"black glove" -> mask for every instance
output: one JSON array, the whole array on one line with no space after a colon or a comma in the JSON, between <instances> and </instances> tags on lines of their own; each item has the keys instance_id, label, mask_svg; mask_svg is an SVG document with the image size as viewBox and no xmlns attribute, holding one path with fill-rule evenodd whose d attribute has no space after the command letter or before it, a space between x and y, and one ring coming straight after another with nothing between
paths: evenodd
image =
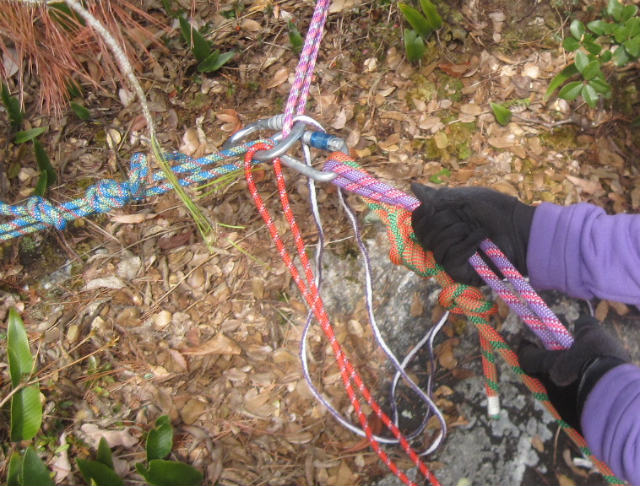
<instances>
[{"instance_id":1,"label":"black glove","mask_svg":"<svg viewBox=\"0 0 640 486\"><path fill-rule=\"evenodd\" d=\"M583 316L575 322L574 344L569 349L548 351L529 341L525 341L518 351L521 366L525 373L540 380L545 385L550 400L565 422L581 432L580 420L584 403L594 386L603 375L613 368L630 361L630 357L619 342L602 328L599 322L593 317Z\"/></svg>"},{"instance_id":2,"label":"black glove","mask_svg":"<svg viewBox=\"0 0 640 486\"><path fill-rule=\"evenodd\" d=\"M477 250L480 242L489 237L506 255L523 276L527 274L526 257L529 235L535 208L520 202L515 198L493 190L479 187L434 189L412 182L411 189L422 204L412 213L412 226L417 239L424 248L432 251L436 260L454 280L471 285L479 285L483 282L468 262L468 258Z\"/></svg>"}]
</instances>

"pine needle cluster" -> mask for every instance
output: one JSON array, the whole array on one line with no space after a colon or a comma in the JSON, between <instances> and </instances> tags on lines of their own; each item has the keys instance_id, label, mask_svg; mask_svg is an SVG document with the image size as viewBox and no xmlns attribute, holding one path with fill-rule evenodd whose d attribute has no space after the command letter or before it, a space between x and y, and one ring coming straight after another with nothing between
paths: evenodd
<instances>
[{"instance_id":1,"label":"pine needle cluster","mask_svg":"<svg viewBox=\"0 0 640 486\"><path fill-rule=\"evenodd\" d=\"M122 79L122 74L107 45L80 17L62 2L54 3L29 0L0 0L0 76L7 78L11 63L18 66L17 79L19 91L23 95L27 86L34 86L41 110L47 114L61 115L69 100L69 86L73 83L89 83L96 88L113 92L116 82ZM142 1L137 5L128 0L114 0L104 1L90 0L84 4L88 11L110 31L136 70L140 69L144 56L152 59L148 49L151 43L160 46L157 33L163 30L159 20L142 7Z\"/></svg>"}]
</instances>

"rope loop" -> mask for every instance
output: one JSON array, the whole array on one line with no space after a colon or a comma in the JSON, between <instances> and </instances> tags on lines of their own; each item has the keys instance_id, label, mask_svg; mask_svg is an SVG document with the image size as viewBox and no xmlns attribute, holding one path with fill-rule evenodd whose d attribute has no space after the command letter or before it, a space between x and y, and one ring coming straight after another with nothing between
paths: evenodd
<instances>
[{"instance_id":1,"label":"rope loop","mask_svg":"<svg viewBox=\"0 0 640 486\"><path fill-rule=\"evenodd\" d=\"M497 308L495 304L488 302L482 293L478 288L463 284L454 283L443 287L438 299L440 305L454 314L461 314L469 317L473 316L488 321L492 315L497 312Z\"/></svg>"},{"instance_id":2,"label":"rope loop","mask_svg":"<svg viewBox=\"0 0 640 486\"><path fill-rule=\"evenodd\" d=\"M36 220L45 224L53 226L59 230L63 230L66 226L67 222L64 218L62 212L56 207L40 196L30 196L27 200L25 207L28 214Z\"/></svg>"}]
</instances>

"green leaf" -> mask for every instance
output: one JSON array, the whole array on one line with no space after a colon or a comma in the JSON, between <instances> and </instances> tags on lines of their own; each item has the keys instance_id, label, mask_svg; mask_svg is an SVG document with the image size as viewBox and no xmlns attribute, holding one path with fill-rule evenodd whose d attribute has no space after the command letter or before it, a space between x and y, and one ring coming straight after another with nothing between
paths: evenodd
<instances>
[{"instance_id":1,"label":"green leaf","mask_svg":"<svg viewBox=\"0 0 640 486\"><path fill-rule=\"evenodd\" d=\"M629 30L629 36L630 38L635 37L640 34L640 18L638 17L633 17L626 22L626 24Z\"/></svg>"},{"instance_id":2,"label":"green leaf","mask_svg":"<svg viewBox=\"0 0 640 486\"><path fill-rule=\"evenodd\" d=\"M38 178L38 180L34 189L33 195L43 197L45 196L48 185L48 176L47 172L41 172Z\"/></svg>"},{"instance_id":3,"label":"green leaf","mask_svg":"<svg viewBox=\"0 0 640 486\"><path fill-rule=\"evenodd\" d=\"M55 170L51 164L50 160L47 154L39 140L35 139L33 141L35 157L39 168L41 172L46 172L47 176L47 187L49 187L55 183L57 179L57 175Z\"/></svg>"},{"instance_id":4,"label":"green leaf","mask_svg":"<svg viewBox=\"0 0 640 486\"><path fill-rule=\"evenodd\" d=\"M112 453L106 440L104 437L101 437L98 447L96 459L99 462L112 469L114 468L112 457Z\"/></svg>"},{"instance_id":5,"label":"green leaf","mask_svg":"<svg viewBox=\"0 0 640 486\"><path fill-rule=\"evenodd\" d=\"M631 38L624 42L624 46L627 52L631 57L636 58L640 57L640 35L635 37Z\"/></svg>"},{"instance_id":6,"label":"green leaf","mask_svg":"<svg viewBox=\"0 0 640 486\"><path fill-rule=\"evenodd\" d=\"M570 31L573 36L576 40L581 40L585 32L585 25L580 20L574 19L570 25Z\"/></svg>"},{"instance_id":7,"label":"green leaf","mask_svg":"<svg viewBox=\"0 0 640 486\"><path fill-rule=\"evenodd\" d=\"M586 27L591 31L600 36L606 33L609 24L603 20L599 19L588 23Z\"/></svg>"},{"instance_id":8,"label":"green leaf","mask_svg":"<svg viewBox=\"0 0 640 486\"><path fill-rule=\"evenodd\" d=\"M587 80L591 80L597 76L602 74L600 70L600 63L598 60L594 60L589 62L582 72L583 77Z\"/></svg>"},{"instance_id":9,"label":"green leaf","mask_svg":"<svg viewBox=\"0 0 640 486\"><path fill-rule=\"evenodd\" d=\"M433 31L439 29L442 25L442 19L437 9L433 3L429 0L420 0L420 5L423 12L427 21L430 25Z\"/></svg>"},{"instance_id":10,"label":"green leaf","mask_svg":"<svg viewBox=\"0 0 640 486\"><path fill-rule=\"evenodd\" d=\"M612 59L615 65L619 67L626 65L630 60L630 58L625 48L621 45L614 51Z\"/></svg>"},{"instance_id":11,"label":"green leaf","mask_svg":"<svg viewBox=\"0 0 640 486\"><path fill-rule=\"evenodd\" d=\"M85 26L86 24L85 20L74 11L63 1L59 2L46 3L49 8L48 14L67 31L78 29L78 25Z\"/></svg>"},{"instance_id":12,"label":"green leaf","mask_svg":"<svg viewBox=\"0 0 640 486\"><path fill-rule=\"evenodd\" d=\"M17 452L13 452L10 458L8 466L7 479L7 486L21 486L21 481L22 465L23 459L21 455Z\"/></svg>"},{"instance_id":13,"label":"green leaf","mask_svg":"<svg viewBox=\"0 0 640 486\"><path fill-rule=\"evenodd\" d=\"M613 32L614 38L617 43L621 43L625 41L629 36L630 29L628 26L624 25L619 25L615 27Z\"/></svg>"},{"instance_id":14,"label":"green leaf","mask_svg":"<svg viewBox=\"0 0 640 486\"><path fill-rule=\"evenodd\" d=\"M168 415L163 415L157 418L155 424L156 428L157 427L164 425L171 425L171 423L170 419Z\"/></svg>"},{"instance_id":15,"label":"green leaf","mask_svg":"<svg viewBox=\"0 0 640 486\"><path fill-rule=\"evenodd\" d=\"M591 85L587 83L582 88L581 94L583 98L591 108L595 108L596 105L599 98L599 96Z\"/></svg>"},{"instance_id":16,"label":"green leaf","mask_svg":"<svg viewBox=\"0 0 640 486\"><path fill-rule=\"evenodd\" d=\"M156 423L156 427L150 430L147 439L146 444L147 460L150 461L156 459L163 459L169 455L173 447L173 429L166 416L162 416ZM160 419L164 419L161 422Z\"/></svg>"},{"instance_id":17,"label":"green leaf","mask_svg":"<svg viewBox=\"0 0 640 486\"><path fill-rule=\"evenodd\" d=\"M80 104L76 102L71 102L70 104L71 108L78 118L83 121L88 121L91 117L91 115L88 109L81 104Z\"/></svg>"},{"instance_id":18,"label":"green leaf","mask_svg":"<svg viewBox=\"0 0 640 486\"><path fill-rule=\"evenodd\" d=\"M405 18L412 27L419 35L425 39L431 34L433 30L429 21L416 9L404 3L399 3L398 7L403 14Z\"/></svg>"},{"instance_id":19,"label":"green leaf","mask_svg":"<svg viewBox=\"0 0 640 486\"><path fill-rule=\"evenodd\" d=\"M203 37L197 29L193 28L189 22L182 16L178 16L183 38L188 45L197 61L200 62L204 61L211 53L211 43Z\"/></svg>"},{"instance_id":20,"label":"green leaf","mask_svg":"<svg viewBox=\"0 0 640 486\"><path fill-rule=\"evenodd\" d=\"M44 133L48 129L47 125L43 127L33 128L28 130L22 131L17 132L13 141L17 144L21 144L30 141Z\"/></svg>"},{"instance_id":21,"label":"green leaf","mask_svg":"<svg viewBox=\"0 0 640 486\"><path fill-rule=\"evenodd\" d=\"M557 89L566 81L573 76L578 73L575 63L572 63L567 66L559 73L552 79L547 90L545 94L545 100L549 98L553 93Z\"/></svg>"},{"instance_id":22,"label":"green leaf","mask_svg":"<svg viewBox=\"0 0 640 486\"><path fill-rule=\"evenodd\" d=\"M443 168L435 174L430 177L429 176L429 181L435 184L441 184L444 182L441 177L449 177L450 175L450 170L446 168Z\"/></svg>"},{"instance_id":23,"label":"green leaf","mask_svg":"<svg viewBox=\"0 0 640 486\"><path fill-rule=\"evenodd\" d=\"M143 464L145 463L136 463L135 467L136 467L137 472L146 480L149 473L149 469Z\"/></svg>"},{"instance_id":24,"label":"green leaf","mask_svg":"<svg viewBox=\"0 0 640 486\"><path fill-rule=\"evenodd\" d=\"M162 5L166 12L169 17L173 18L177 18L179 14L180 14L182 9L178 6L178 8L174 9L172 5L173 4L173 0L160 0L162 1Z\"/></svg>"},{"instance_id":25,"label":"green leaf","mask_svg":"<svg viewBox=\"0 0 640 486\"><path fill-rule=\"evenodd\" d=\"M0 97L4 106L7 111L12 129L14 130L18 130L22 127L23 115L18 98L11 96L8 88L6 84L2 83L0 94Z\"/></svg>"},{"instance_id":26,"label":"green leaf","mask_svg":"<svg viewBox=\"0 0 640 486\"><path fill-rule=\"evenodd\" d=\"M607 50L606 49L599 57L599 59L602 64L606 63L611 60L613 55L611 51Z\"/></svg>"},{"instance_id":27,"label":"green leaf","mask_svg":"<svg viewBox=\"0 0 640 486\"><path fill-rule=\"evenodd\" d=\"M612 17L617 21L621 21L623 11L623 7L618 0L608 0L607 8L606 10L608 15Z\"/></svg>"},{"instance_id":28,"label":"green leaf","mask_svg":"<svg viewBox=\"0 0 640 486\"><path fill-rule=\"evenodd\" d=\"M201 472L189 465L179 462L156 459L149 462L149 466L145 469L144 465L140 463L136 464L136 468L140 474L144 477L147 482L154 486L194 486L202 484L203 476Z\"/></svg>"},{"instance_id":29,"label":"green leaf","mask_svg":"<svg viewBox=\"0 0 640 486\"><path fill-rule=\"evenodd\" d=\"M11 423L10 440L15 442L32 439L39 431L42 421L42 405L40 401L40 393L38 385L29 385L15 393L11 399L11 408L10 419Z\"/></svg>"},{"instance_id":30,"label":"green leaf","mask_svg":"<svg viewBox=\"0 0 640 486\"><path fill-rule=\"evenodd\" d=\"M33 359L30 350L27 336L22 319L15 308L10 308L7 327L7 346L9 357L9 371L13 388L17 387L24 378L30 376L34 368Z\"/></svg>"},{"instance_id":31,"label":"green leaf","mask_svg":"<svg viewBox=\"0 0 640 486\"><path fill-rule=\"evenodd\" d=\"M300 32L295 24L291 20L288 23L288 32L289 40L291 44L293 51L297 54L299 54L303 48L304 40Z\"/></svg>"},{"instance_id":32,"label":"green leaf","mask_svg":"<svg viewBox=\"0 0 640 486\"><path fill-rule=\"evenodd\" d=\"M635 16L638 11L638 7L635 5L627 5L625 6L624 6L621 13L620 18L622 21L626 21L630 19Z\"/></svg>"},{"instance_id":33,"label":"green leaf","mask_svg":"<svg viewBox=\"0 0 640 486\"><path fill-rule=\"evenodd\" d=\"M205 59L198 65L198 71L207 73L210 72L214 72L221 68L225 64L234 57L236 51L229 51L221 54L219 50L215 50Z\"/></svg>"},{"instance_id":34,"label":"green leaf","mask_svg":"<svg viewBox=\"0 0 640 486\"><path fill-rule=\"evenodd\" d=\"M596 78L589 81L589 83L595 90L598 93L608 96L611 94L611 87L605 80Z\"/></svg>"},{"instance_id":35,"label":"green leaf","mask_svg":"<svg viewBox=\"0 0 640 486\"><path fill-rule=\"evenodd\" d=\"M500 125L505 126L508 124L512 117L512 113L509 109L502 105L496 103L490 102L490 106L493 112L496 119Z\"/></svg>"},{"instance_id":36,"label":"green leaf","mask_svg":"<svg viewBox=\"0 0 640 486\"><path fill-rule=\"evenodd\" d=\"M579 41L578 41L573 37L566 37L563 42L563 48L569 52L573 52L577 50L580 46L581 45Z\"/></svg>"},{"instance_id":37,"label":"green leaf","mask_svg":"<svg viewBox=\"0 0 640 486\"><path fill-rule=\"evenodd\" d=\"M22 466L22 486L56 486L51 476L50 472L32 447L28 447L24 455Z\"/></svg>"},{"instance_id":38,"label":"green leaf","mask_svg":"<svg viewBox=\"0 0 640 486\"><path fill-rule=\"evenodd\" d=\"M589 62L589 59L587 55L582 51L578 51L575 56L575 63L576 67L580 73L582 73Z\"/></svg>"},{"instance_id":39,"label":"green leaf","mask_svg":"<svg viewBox=\"0 0 640 486\"><path fill-rule=\"evenodd\" d=\"M68 94L70 98L81 98L83 94L82 89L80 84L71 79L66 82L67 90Z\"/></svg>"},{"instance_id":40,"label":"green leaf","mask_svg":"<svg viewBox=\"0 0 640 486\"><path fill-rule=\"evenodd\" d=\"M598 55L602 50L602 46L591 39L587 39L587 38L586 34L582 44L585 49L591 54L594 55Z\"/></svg>"},{"instance_id":41,"label":"green leaf","mask_svg":"<svg viewBox=\"0 0 640 486\"><path fill-rule=\"evenodd\" d=\"M416 62L420 60L424 56L425 50L425 46L423 40L414 30L408 29L404 31L404 40L405 50L407 58L410 62Z\"/></svg>"},{"instance_id":42,"label":"green leaf","mask_svg":"<svg viewBox=\"0 0 640 486\"><path fill-rule=\"evenodd\" d=\"M582 89L583 83L582 81L576 81L566 84L560 91L558 95L561 98L570 101L576 99L579 94L580 94Z\"/></svg>"},{"instance_id":43,"label":"green leaf","mask_svg":"<svg viewBox=\"0 0 640 486\"><path fill-rule=\"evenodd\" d=\"M87 484L99 486L120 486L123 484L123 480L118 476L114 470L101 462L90 460L76 459L76 462L81 473Z\"/></svg>"}]
</instances>

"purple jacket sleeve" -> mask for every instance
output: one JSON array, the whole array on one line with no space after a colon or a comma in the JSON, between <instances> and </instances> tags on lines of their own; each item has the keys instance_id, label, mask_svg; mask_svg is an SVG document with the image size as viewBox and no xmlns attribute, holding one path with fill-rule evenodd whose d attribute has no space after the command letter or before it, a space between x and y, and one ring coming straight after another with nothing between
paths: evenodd
<instances>
[{"instance_id":1,"label":"purple jacket sleeve","mask_svg":"<svg viewBox=\"0 0 640 486\"><path fill-rule=\"evenodd\" d=\"M626 364L615 367L604 375L596 384L585 402L581 418L581 424L585 438L594 455L608 464L617 476L626 480L633 485L640 486L640 368L631 364Z\"/></svg>"},{"instance_id":2,"label":"purple jacket sleeve","mask_svg":"<svg viewBox=\"0 0 640 486\"><path fill-rule=\"evenodd\" d=\"M527 255L527 267L532 286L537 289L556 289L574 297L588 299L596 297L640 306L640 214L634 215L629 214L607 215L602 208L586 203L581 203L565 207L543 202L535 211L530 234Z\"/></svg>"}]
</instances>

